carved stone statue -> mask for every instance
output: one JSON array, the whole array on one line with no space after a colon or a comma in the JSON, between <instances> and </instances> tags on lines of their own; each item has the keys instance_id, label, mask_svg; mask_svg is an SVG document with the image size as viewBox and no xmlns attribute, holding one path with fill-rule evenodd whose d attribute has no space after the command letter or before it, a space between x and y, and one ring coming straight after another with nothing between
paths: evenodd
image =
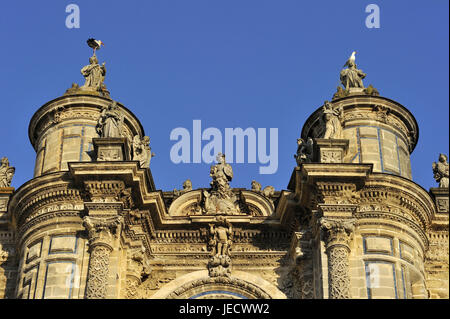
<instances>
[{"instance_id":1,"label":"carved stone statue","mask_svg":"<svg viewBox=\"0 0 450 319\"><path fill-rule=\"evenodd\" d=\"M227 221L227 219L222 216L217 216L217 224L210 224L210 236L209 245L212 251L212 256L220 256L229 255L229 248L232 242L232 227L231 223Z\"/></svg>"},{"instance_id":2,"label":"carved stone statue","mask_svg":"<svg viewBox=\"0 0 450 319\"><path fill-rule=\"evenodd\" d=\"M333 107L331 103L325 100L323 108L323 120L325 123L325 132L323 138L328 139L343 139L343 130L342 125L343 115L343 111L342 107Z\"/></svg>"},{"instance_id":3,"label":"carved stone statue","mask_svg":"<svg viewBox=\"0 0 450 319\"><path fill-rule=\"evenodd\" d=\"M106 72L105 64L104 62L101 66L98 64L98 60L95 54L88 59L90 64L86 66L81 69L81 73L85 78L85 84L80 89L89 89L100 90L104 81L105 76Z\"/></svg>"},{"instance_id":4,"label":"carved stone statue","mask_svg":"<svg viewBox=\"0 0 450 319\"><path fill-rule=\"evenodd\" d=\"M217 160L218 164L212 166L210 170L210 175L212 179L210 192L205 190L203 193L204 201L204 209L207 214L239 214L240 210L238 200L237 198L230 188L229 183L233 177L233 172L230 164L226 163L224 154L220 153L217 156Z\"/></svg>"},{"instance_id":5,"label":"carved stone statue","mask_svg":"<svg viewBox=\"0 0 450 319\"><path fill-rule=\"evenodd\" d=\"M147 136L145 136L141 139L138 134L134 138L132 143L133 147L133 160L141 162L140 163L141 168L145 168L149 167L151 159L155 154L151 152L151 149L149 145L151 139Z\"/></svg>"},{"instance_id":6,"label":"carved stone statue","mask_svg":"<svg viewBox=\"0 0 450 319\"><path fill-rule=\"evenodd\" d=\"M227 219L222 216L218 216L216 224L210 224L208 246L211 252L211 258L208 263L209 274L211 277L226 276L230 276L231 272L231 265L230 250L233 239L233 232L231 223Z\"/></svg>"},{"instance_id":7,"label":"carved stone statue","mask_svg":"<svg viewBox=\"0 0 450 319\"><path fill-rule=\"evenodd\" d=\"M312 138L308 137L307 141L301 138L297 139L298 149L297 147L297 152L294 156L295 160L296 158L297 165L300 165L302 163L309 163L312 161L313 151L313 142Z\"/></svg>"},{"instance_id":8,"label":"carved stone statue","mask_svg":"<svg viewBox=\"0 0 450 319\"><path fill-rule=\"evenodd\" d=\"M357 69L357 67L353 60L348 62L348 67L347 69L343 69L340 73L340 79L342 84L347 91L350 88L364 88L363 81L361 81L365 78L366 74L361 70Z\"/></svg>"},{"instance_id":9,"label":"carved stone statue","mask_svg":"<svg viewBox=\"0 0 450 319\"><path fill-rule=\"evenodd\" d=\"M122 137L122 128L124 116L119 107L116 101L113 101L109 106L103 109L97 123L96 129L98 134L102 137L108 138L109 137Z\"/></svg>"},{"instance_id":10,"label":"carved stone statue","mask_svg":"<svg viewBox=\"0 0 450 319\"><path fill-rule=\"evenodd\" d=\"M9 163L8 158L4 157L1 159L0 174L0 187L10 187L13 176L15 172L15 168L10 166L9 167Z\"/></svg>"},{"instance_id":11,"label":"carved stone statue","mask_svg":"<svg viewBox=\"0 0 450 319\"><path fill-rule=\"evenodd\" d=\"M449 186L449 164L447 161L448 157L444 154L440 154L439 157L439 161L436 163L435 161L432 165L435 180L439 183L439 187L446 188L450 187Z\"/></svg>"}]
</instances>

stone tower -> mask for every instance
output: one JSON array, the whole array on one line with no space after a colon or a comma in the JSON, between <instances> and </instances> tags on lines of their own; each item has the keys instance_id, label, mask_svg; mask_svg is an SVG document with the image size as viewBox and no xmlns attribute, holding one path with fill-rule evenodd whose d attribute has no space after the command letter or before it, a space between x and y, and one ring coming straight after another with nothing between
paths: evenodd
<instances>
[{"instance_id":1,"label":"stone tower","mask_svg":"<svg viewBox=\"0 0 450 319\"><path fill-rule=\"evenodd\" d=\"M99 64L95 52L81 71L87 82L83 86L73 85L64 95L49 102L38 109L30 121L29 138L36 152L34 177L16 190L10 187L14 167L3 157L0 169L0 298L38 299L42 298L87 299L122 298L245 298L336 299L359 298L448 298L448 159L443 153L432 167L439 186L428 191L412 181L410 157L418 141L418 127L413 115L401 104L381 96L373 86L364 87L362 80L366 75L350 59L340 74L343 86L307 119L297 142L296 164L286 190L277 191L271 186L262 187L257 181L251 181L251 189L233 188L231 184L234 173L224 154L219 154L209 173L212 179L211 185L193 189L190 179L184 182L182 190L166 191L157 190L149 167L152 156L149 141L139 120L122 104L111 99L104 83L105 67Z\"/></svg>"}]
</instances>

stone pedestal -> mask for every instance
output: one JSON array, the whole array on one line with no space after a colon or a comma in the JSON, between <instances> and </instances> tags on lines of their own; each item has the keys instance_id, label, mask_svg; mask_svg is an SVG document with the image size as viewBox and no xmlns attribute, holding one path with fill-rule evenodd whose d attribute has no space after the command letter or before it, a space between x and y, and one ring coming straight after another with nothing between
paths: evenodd
<instances>
[{"instance_id":1,"label":"stone pedestal","mask_svg":"<svg viewBox=\"0 0 450 319\"><path fill-rule=\"evenodd\" d=\"M321 163L344 163L344 158L347 152L349 145L349 140L343 139L327 139L317 138L313 140L315 146L314 155L315 161Z\"/></svg>"},{"instance_id":2,"label":"stone pedestal","mask_svg":"<svg viewBox=\"0 0 450 319\"><path fill-rule=\"evenodd\" d=\"M448 219L449 207L449 188L439 187L437 188L430 188L430 192L436 204L437 211L437 215L444 214L446 214Z\"/></svg>"},{"instance_id":3,"label":"stone pedestal","mask_svg":"<svg viewBox=\"0 0 450 319\"><path fill-rule=\"evenodd\" d=\"M128 142L126 138L94 138L93 140L94 148L96 156L97 161L126 161L130 160L130 155Z\"/></svg>"},{"instance_id":4,"label":"stone pedestal","mask_svg":"<svg viewBox=\"0 0 450 319\"><path fill-rule=\"evenodd\" d=\"M6 222L6 217L8 209L8 205L9 199L13 193L15 189L12 187L1 187L0 190L0 226L3 220L4 221Z\"/></svg>"}]
</instances>

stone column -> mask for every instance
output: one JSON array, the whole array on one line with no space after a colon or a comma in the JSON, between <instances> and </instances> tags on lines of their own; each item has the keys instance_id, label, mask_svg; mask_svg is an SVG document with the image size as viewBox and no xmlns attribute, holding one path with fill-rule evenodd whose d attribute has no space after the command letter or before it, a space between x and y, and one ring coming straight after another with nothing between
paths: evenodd
<instances>
[{"instance_id":1,"label":"stone column","mask_svg":"<svg viewBox=\"0 0 450 319\"><path fill-rule=\"evenodd\" d=\"M329 299L351 299L350 288L349 265L350 242L354 229L354 224L355 220L336 220L321 218L320 221L321 228L324 233L324 237L328 259Z\"/></svg>"},{"instance_id":2,"label":"stone column","mask_svg":"<svg viewBox=\"0 0 450 319\"><path fill-rule=\"evenodd\" d=\"M86 216L83 220L83 224L89 232L89 246L90 256L85 299L105 299L107 296L107 290L109 270L109 261L111 252L114 250L115 242L119 236L121 230L122 218L121 216L106 217L96 217Z\"/></svg>"}]
</instances>

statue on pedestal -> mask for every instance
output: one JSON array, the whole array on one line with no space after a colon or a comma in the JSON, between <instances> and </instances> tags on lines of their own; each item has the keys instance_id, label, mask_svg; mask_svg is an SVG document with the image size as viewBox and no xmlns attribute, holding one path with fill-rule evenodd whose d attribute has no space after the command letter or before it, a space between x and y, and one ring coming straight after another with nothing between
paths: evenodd
<instances>
[{"instance_id":1,"label":"statue on pedestal","mask_svg":"<svg viewBox=\"0 0 450 319\"><path fill-rule=\"evenodd\" d=\"M95 54L88 59L90 64L86 66L81 69L81 73L85 78L85 84L80 89L92 89L97 91L101 90L104 80L106 72L105 64L104 62L101 66L98 64L98 60Z\"/></svg>"},{"instance_id":2,"label":"statue on pedestal","mask_svg":"<svg viewBox=\"0 0 450 319\"><path fill-rule=\"evenodd\" d=\"M136 160L140 162L140 167L145 168L149 167L151 159L155 154L151 152L151 149L149 145L151 139L147 136L145 136L141 139L138 134L134 138L132 143L133 147L133 160Z\"/></svg>"},{"instance_id":3,"label":"statue on pedestal","mask_svg":"<svg viewBox=\"0 0 450 319\"><path fill-rule=\"evenodd\" d=\"M210 170L210 175L212 178L211 187L210 191L203 191L204 201L204 209L207 214L239 214L240 210L237 196L232 191L229 184L233 177L233 172L230 164L226 163L224 154L220 153L217 156L217 160L218 164L212 166Z\"/></svg>"},{"instance_id":4,"label":"statue on pedestal","mask_svg":"<svg viewBox=\"0 0 450 319\"><path fill-rule=\"evenodd\" d=\"M4 157L1 159L0 174L0 187L10 187L13 176L15 172L15 168L10 166L9 167L9 163L8 158Z\"/></svg>"},{"instance_id":5,"label":"statue on pedestal","mask_svg":"<svg viewBox=\"0 0 450 319\"><path fill-rule=\"evenodd\" d=\"M326 139L343 139L343 129L342 125L343 115L343 111L342 107L333 107L331 103L325 100L323 108L323 120L325 123L325 132L323 138Z\"/></svg>"},{"instance_id":6,"label":"statue on pedestal","mask_svg":"<svg viewBox=\"0 0 450 319\"><path fill-rule=\"evenodd\" d=\"M108 107L104 107L99 118L96 129L98 134L102 137L106 138L111 137L122 137L122 128L124 116L119 107L116 101L113 101Z\"/></svg>"},{"instance_id":7,"label":"statue on pedestal","mask_svg":"<svg viewBox=\"0 0 450 319\"><path fill-rule=\"evenodd\" d=\"M449 186L449 164L447 161L448 157L444 154L440 154L438 163L434 162L432 165L435 180L439 183L439 187L444 188L448 188Z\"/></svg>"},{"instance_id":8,"label":"statue on pedestal","mask_svg":"<svg viewBox=\"0 0 450 319\"><path fill-rule=\"evenodd\" d=\"M340 73L340 80L346 91L350 88L364 88L363 81L366 75L363 71L357 68L355 61L355 56L356 52L355 50L347 61L344 66L348 66L348 69L343 69Z\"/></svg>"},{"instance_id":9,"label":"statue on pedestal","mask_svg":"<svg viewBox=\"0 0 450 319\"><path fill-rule=\"evenodd\" d=\"M305 142L305 140L301 138L297 139L298 148L297 149L297 153L293 155L296 160L298 166L302 163L308 163L312 162L313 152L313 142L312 138L308 137L308 138Z\"/></svg>"}]
</instances>

